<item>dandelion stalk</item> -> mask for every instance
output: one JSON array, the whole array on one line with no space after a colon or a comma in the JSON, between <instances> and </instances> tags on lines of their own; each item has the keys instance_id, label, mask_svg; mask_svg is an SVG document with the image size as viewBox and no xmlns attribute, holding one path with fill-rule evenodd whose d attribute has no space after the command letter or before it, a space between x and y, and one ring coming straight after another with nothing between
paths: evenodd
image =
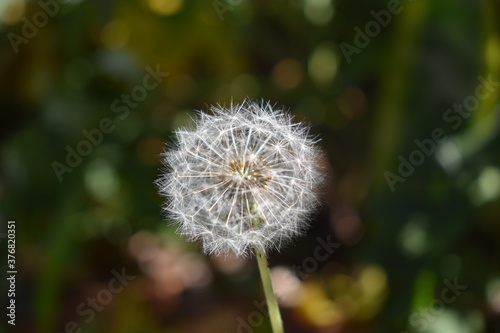
<instances>
[{"instance_id":1,"label":"dandelion stalk","mask_svg":"<svg viewBox=\"0 0 500 333\"><path fill-rule=\"evenodd\" d=\"M269 316L273 333L282 333L284 332L282 320L276 296L273 289L271 277L267 259L265 254L260 251L256 246L255 248L255 252L265 295L268 308Z\"/></svg>"},{"instance_id":2,"label":"dandelion stalk","mask_svg":"<svg viewBox=\"0 0 500 333\"><path fill-rule=\"evenodd\" d=\"M271 325L273 333L283 333L284 331L282 320L276 295L273 286L269 266L265 252L260 250L258 246L254 246L254 251L257 261L260 275L263 287ZM262 217L258 217L257 213L257 217L249 221L250 225L253 230L258 230L259 224L264 222ZM256 212L256 202L252 201L250 209L253 213Z\"/></svg>"}]
</instances>

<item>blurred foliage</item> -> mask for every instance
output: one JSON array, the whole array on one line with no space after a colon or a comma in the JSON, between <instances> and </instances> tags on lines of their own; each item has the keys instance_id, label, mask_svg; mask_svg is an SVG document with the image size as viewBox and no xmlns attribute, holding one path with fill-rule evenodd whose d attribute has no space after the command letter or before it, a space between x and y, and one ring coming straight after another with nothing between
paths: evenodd
<instances>
[{"instance_id":1,"label":"blurred foliage","mask_svg":"<svg viewBox=\"0 0 500 333\"><path fill-rule=\"evenodd\" d=\"M153 183L160 171L159 155L172 140L172 130L189 123L195 109L205 109L208 104L239 102L245 98L270 100L290 108L298 121L308 121L326 153L332 172L322 206L308 234L282 253L272 254L270 261L282 304L286 332L500 332L500 158L499 113L500 49L500 3L495 0L348 1L344 0L237 1L137 0L109 1L1 0L0 5L0 161L1 233L6 234L6 220L17 221L17 326L3 325L8 332L190 332L269 332L256 265L251 259L203 257L199 245L185 242L161 216L161 202ZM148 73L157 69L169 73L156 88L140 90ZM327 239L342 244L325 260L314 259L319 245ZM397 176L402 163L412 159L418 163L410 175L388 183L388 171ZM130 278L119 292L110 294L110 283L123 269ZM468 287L451 299L450 282ZM474 105L477 87L490 93ZM455 105L472 107L473 112L454 113ZM446 138L435 143L434 130L441 129ZM67 157L70 150L85 152L79 157ZM89 297L99 299L95 308L89 305ZM134 95L137 102L122 99L128 94ZM487 88L479 77L493 82ZM415 143L433 141L424 148ZM2 259L7 256L2 238Z\"/></svg>"}]
</instances>

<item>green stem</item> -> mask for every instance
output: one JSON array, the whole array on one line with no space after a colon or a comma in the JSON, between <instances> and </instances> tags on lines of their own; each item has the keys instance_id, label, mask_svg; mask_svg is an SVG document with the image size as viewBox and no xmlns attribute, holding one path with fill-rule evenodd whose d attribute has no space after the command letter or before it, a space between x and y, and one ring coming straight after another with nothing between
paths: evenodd
<instances>
[{"instance_id":1,"label":"green stem","mask_svg":"<svg viewBox=\"0 0 500 333\"><path fill-rule=\"evenodd\" d=\"M266 299L268 308L269 315L273 333L284 333L283 325L280 312L278 305L277 299L273 289L271 277L267 259L265 254L256 247L255 248L255 252L257 259L258 265Z\"/></svg>"}]
</instances>

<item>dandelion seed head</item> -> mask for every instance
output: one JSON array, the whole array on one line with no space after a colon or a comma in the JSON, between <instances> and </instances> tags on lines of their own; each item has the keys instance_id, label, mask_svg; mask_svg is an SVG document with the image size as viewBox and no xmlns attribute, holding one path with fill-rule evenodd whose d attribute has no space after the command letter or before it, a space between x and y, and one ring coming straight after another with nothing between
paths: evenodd
<instances>
[{"instance_id":1,"label":"dandelion seed head","mask_svg":"<svg viewBox=\"0 0 500 333\"><path fill-rule=\"evenodd\" d=\"M166 170L157 182L161 194L168 198L164 208L170 219L179 226L179 232L192 240L201 240L206 253L217 255L229 251L239 255L249 255L255 246L264 253L271 249L280 250L287 242L303 232L307 227L308 218L318 202L318 188L324 180L324 173L317 163L321 154L314 141L309 135L307 126L300 123L293 123L290 115L281 110L274 110L271 104L246 101L241 104L225 108L221 106L211 106L211 114L199 113L193 129L180 129L176 131L177 145L162 154Z\"/></svg>"}]
</instances>

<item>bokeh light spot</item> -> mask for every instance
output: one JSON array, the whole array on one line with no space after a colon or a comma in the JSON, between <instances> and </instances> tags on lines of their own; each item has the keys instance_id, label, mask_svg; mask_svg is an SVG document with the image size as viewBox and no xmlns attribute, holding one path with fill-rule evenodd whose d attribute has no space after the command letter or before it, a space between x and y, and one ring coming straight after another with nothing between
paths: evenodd
<instances>
[{"instance_id":1,"label":"bokeh light spot","mask_svg":"<svg viewBox=\"0 0 500 333\"><path fill-rule=\"evenodd\" d=\"M302 295L301 282L297 277L289 268L282 266L274 267L271 271L272 279L276 295L281 305L288 307L292 307L298 304Z\"/></svg>"},{"instance_id":2,"label":"bokeh light spot","mask_svg":"<svg viewBox=\"0 0 500 333\"><path fill-rule=\"evenodd\" d=\"M157 256L160 251L159 247L159 240L154 234L147 231L139 231L132 236L129 241L128 245L129 251L138 261L142 262L151 260Z\"/></svg>"},{"instance_id":3,"label":"bokeh light spot","mask_svg":"<svg viewBox=\"0 0 500 333\"><path fill-rule=\"evenodd\" d=\"M481 195L485 201L489 201L495 199L500 193L500 171L497 167L489 166L482 171L480 176L478 180L479 190Z\"/></svg>"},{"instance_id":4,"label":"bokeh light spot","mask_svg":"<svg viewBox=\"0 0 500 333\"><path fill-rule=\"evenodd\" d=\"M471 202L477 206L479 206L485 203L495 200L500 194L500 171L497 167L493 166L486 166L481 172L478 177L476 181L471 184L468 191Z\"/></svg>"},{"instance_id":5,"label":"bokeh light spot","mask_svg":"<svg viewBox=\"0 0 500 333\"><path fill-rule=\"evenodd\" d=\"M361 219L357 213L352 213L341 216L338 220L334 222L334 227L336 234L339 238L342 243L349 245L354 245L360 241L364 233L364 228Z\"/></svg>"},{"instance_id":6,"label":"bokeh light spot","mask_svg":"<svg viewBox=\"0 0 500 333\"><path fill-rule=\"evenodd\" d=\"M486 294L489 304L491 308L495 313L500 314L500 277L495 277L497 278L492 279L487 283L486 290Z\"/></svg>"},{"instance_id":7,"label":"bokeh light spot","mask_svg":"<svg viewBox=\"0 0 500 333\"><path fill-rule=\"evenodd\" d=\"M325 326L337 324L345 319L344 311L328 298L327 297L324 291L319 285L312 283L304 284L305 289L304 292L304 300L302 304L303 315L315 326Z\"/></svg>"},{"instance_id":8,"label":"bokeh light spot","mask_svg":"<svg viewBox=\"0 0 500 333\"><path fill-rule=\"evenodd\" d=\"M130 31L127 25L123 21L119 20L112 20L103 27L101 31L101 41L103 46L111 50L115 50L123 48L127 44L129 40L130 35Z\"/></svg>"},{"instance_id":9,"label":"bokeh light spot","mask_svg":"<svg viewBox=\"0 0 500 333\"><path fill-rule=\"evenodd\" d=\"M102 200L106 199L112 195L116 192L119 186L119 181L112 167L105 161L101 159L96 159L90 163L87 167L85 175L85 184L90 193L96 198Z\"/></svg>"},{"instance_id":10,"label":"bokeh light spot","mask_svg":"<svg viewBox=\"0 0 500 333\"><path fill-rule=\"evenodd\" d=\"M485 52L486 60L487 63L489 68L498 68L498 54L500 54L500 41L496 38L494 34L491 34L489 38L487 39Z\"/></svg>"},{"instance_id":11,"label":"bokeh light spot","mask_svg":"<svg viewBox=\"0 0 500 333\"><path fill-rule=\"evenodd\" d=\"M441 313L432 320L428 320L428 332L451 333L466 333L473 332L463 323L463 316L456 311L448 309L444 309L442 313Z\"/></svg>"},{"instance_id":12,"label":"bokeh light spot","mask_svg":"<svg viewBox=\"0 0 500 333\"><path fill-rule=\"evenodd\" d=\"M424 253L427 245L427 234L425 229L425 218L420 215L414 215L410 220L402 229L399 235L400 244L407 254L414 257L419 256Z\"/></svg>"},{"instance_id":13,"label":"bokeh light spot","mask_svg":"<svg viewBox=\"0 0 500 333\"><path fill-rule=\"evenodd\" d=\"M438 162L442 165L445 170L449 172L454 172L459 168L462 163L462 153L454 139L449 139L438 146L436 154L436 158Z\"/></svg>"},{"instance_id":14,"label":"bokeh light spot","mask_svg":"<svg viewBox=\"0 0 500 333\"><path fill-rule=\"evenodd\" d=\"M331 0L304 0L304 14L307 19L312 23L318 25L324 25L328 23L332 19L334 11Z\"/></svg>"},{"instance_id":15,"label":"bokeh light spot","mask_svg":"<svg viewBox=\"0 0 500 333\"><path fill-rule=\"evenodd\" d=\"M292 89L298 86L302 80L303 74L303 69L301 64L297 60L291 59L283 59L277 63L274 67L272 71L272 78L277 85L283 88L288 89Z\"/></svg>"},{"instance_id":16,"label":"bokeh light spot","mask_svg":"<svg viewBox=\"0 0 500 333\"><path fill-rule=\"evenodd\" d=\"M236 256L233 252L229 252L223 256L218 256L211 258L214 265L220 271L225 274L235 274L243 270L247 265L248 267L248 262L247 258Z\"/></svg>"},{"instance_id":17,"label":"bokeh light spot","mask_svg":"<svg viewBox=\"0 0 500 333\"><path fill-rule=\"evenodd\" d=\"M338 104L339 108L344 114L350 118L358 117L362 115L366 109L368 104L367 98L365 94L359 87L355 86L348 86L340 93Z\"/></svg>"},{"instance_id":18,"label":"bokeh light spot","mask_svg":"<svg viewBox=\"0 0 500 333\"><path fill-rule=\"evenodd\" d=\"M337 73L338 65L338 55L334 47L333 43L326 42L316 47L312 53L309 59L308 68L309 74L314 81L319 84L327 84L332 82L335 77Z\"/></svg>"},{"instance_id":19,"label":"bokeh light spot","mask_svg":"<svg viewBox=\"0 0 500 333\"><path fill-rule=\"evenodd\" d=\"M26 7L25 1L21 0L2 0L0 3L0 21L7 25L16 25L25 13Z\"/></svg>"},{"instance_id":20,"label":"bokeh light spot","mask_svg":"<svg viewBox=\"0 0 500 333\"><path fill-rule=\"evenodd\" d=\"M151 9L152 10L159 15L168 16L176 14L182 7L185 1L181 0L148 0L148 4Z\"/></svg>"},{"instance_id":21,"label":"bokeh light spot","mask_svg":"<svg viewBox=\"0 0 500 333\"><path fill-rule=\"evenodd\" d=\"M370 265L365 268L361 273L358 282L361 289L366 296L370 298L373 298L380 294L384 290L386 286L387 278L385 271L380 267L376 265Z\"/></svg>"}]
</instances>

